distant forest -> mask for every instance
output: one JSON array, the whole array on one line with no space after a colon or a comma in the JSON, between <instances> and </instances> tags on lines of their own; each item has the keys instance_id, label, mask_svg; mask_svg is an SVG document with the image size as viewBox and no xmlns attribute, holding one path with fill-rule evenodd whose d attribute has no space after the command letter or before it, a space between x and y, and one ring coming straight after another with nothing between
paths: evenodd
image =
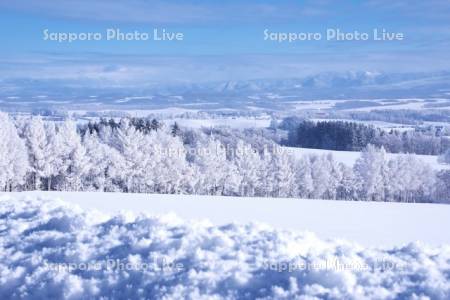
<instances>
[{"instance_id":1,"label":"distant forest","mask_svg":"<svg viewBox=\"0 0 450 300\"><path fill-rule=\"evenodd\" d=\"M282 143L289 146L297 147L347 151L360 151L370 144L380 147L384 147L388 153L410 153L430 155L439 155L450 149L450 139L437 130L431 131L424 131L408 130L404 131L392 130L388 131L368 125L353 122L337 121L322 121L316 122L305 120L298 122L290 120L286 120L281 124L281 128L288 130L288 136Z\"/></svg>"}]
</instances>

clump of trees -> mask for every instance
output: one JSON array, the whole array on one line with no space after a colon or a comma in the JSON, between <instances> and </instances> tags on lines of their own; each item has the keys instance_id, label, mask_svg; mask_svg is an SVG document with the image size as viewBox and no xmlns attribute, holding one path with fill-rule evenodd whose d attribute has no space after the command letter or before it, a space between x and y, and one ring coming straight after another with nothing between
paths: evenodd
<instances>
[{"instance_id":1,"label":"clump of trees","mask_svg":"<svg viewBox=\"0 0 450 300\"><path fill-rule=\"evenodd\" d=\"M363 124L359 124L354 122L334 121L322 121L316 122L306 120L296 123L288 122L288 138L283 142L287 145L298 147L324 149L346 151L360 151L370 144L385 148L389 153L409 153L435 155L441 154L450 148L450 139L441 136L436 132L405 131L401 132L394 130L387 131Z\"/></svg>"},{"instance_id":2,"label":"clump of trees","mask_svg":"<svg viewBox=\"0 0 450 300\"><path fill-rule=\"evenodd\" d=\"M0 186L6 191L39 190L129 192L138 193L155 193L277 197L295 197L321 199L422 202L444 202L450 199L449 173L434 171L414 155L398 155L393 158L388 158L384 149L371 145L367 146L353 168L335 161L332 155L310 155L298 157L285 148L274 143L256 147L250 144L246 134L236 136L232 132L195 130L183 131L178 125L167 126L157 121L124 118L119 121L110 120L79 126L70 120L63 122L44 121L39 117L17 120L10 119L6 114L0 113ZM259 144L261 139L249 139Z\"/></svg>"},{"instance_id":3,"label":"clump of trees","mask_svg":"<svg viewBox=\"0 0 450 300\"><path fill-rule=\"evenodd\" d=\"M440 109L412 110L414 109L379 109L368 111L335 111L329 112L329 117L336 119L348 119L368 121L378 121L402 124L418 125L424 122L450 122L450 110L440 106L443 104L448 107L448 103L428 103L424 105L430 108L435 107Z\"/></svg>"}]
</instances>

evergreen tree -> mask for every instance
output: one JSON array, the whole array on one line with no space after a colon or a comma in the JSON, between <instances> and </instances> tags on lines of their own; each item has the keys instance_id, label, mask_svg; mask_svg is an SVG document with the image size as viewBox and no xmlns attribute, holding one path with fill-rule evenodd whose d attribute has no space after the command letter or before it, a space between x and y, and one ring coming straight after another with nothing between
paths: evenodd
<instances>
[{"instance_id":1,"label":"evergreen tree","mask_svg":"<svg viewBox=\"0 0 450 300\"><path fill-rule=\"evenodd\" d=\"M181 130L177 122L175 122L172 126L171 130L171 134L175 137L177 136L181 136Z\"/></svg>"}]
</instances>

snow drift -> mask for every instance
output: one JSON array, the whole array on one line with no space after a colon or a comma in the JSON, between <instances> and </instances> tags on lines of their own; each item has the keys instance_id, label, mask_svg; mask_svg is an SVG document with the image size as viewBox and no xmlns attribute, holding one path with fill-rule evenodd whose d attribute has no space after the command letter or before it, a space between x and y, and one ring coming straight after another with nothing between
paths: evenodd
<instances>
[{"instance_id":1,"label":"snow drift","mask_svg":"<svg viewBox=\"0 0 450 300\"><path fill-rule=\"evenodd\" d=\"M96 212L88 212L62 201L4 196L0 199L0 299L91 298L137 299L141 298L166 299L360 299L450 299L450 246L434 248L416 243L397 248L385 249L365 248L348 242L320 240L312 234L276 230L261 224L214 226L205 222L187 222L170 215L161 216L135 215L127 213L110 216Z\"/></svg>"}]
</instances>

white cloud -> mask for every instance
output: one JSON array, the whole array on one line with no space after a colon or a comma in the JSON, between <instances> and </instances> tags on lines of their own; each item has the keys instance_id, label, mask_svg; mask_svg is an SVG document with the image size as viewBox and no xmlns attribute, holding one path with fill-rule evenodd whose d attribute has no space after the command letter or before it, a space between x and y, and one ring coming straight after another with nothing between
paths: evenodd
<instances>
[{"instance_id":1,"label":"white cloud","mask_svg":"<svg viewBox=\"0 0 450 300\"><path fill-rule=\"evenodd\" d=\"M27 78L41 80L69 80L106 85L110 84L130 86L157 83L196 83L218 81L260 79L294 78L324 72L345 72L351 70L374 70L388 72L420 72L444 70L450 70L450 61L445 51L429 53L425 56L418 52L407 52L393 53L373 51L364 53L332 54L327 52L321 53L308 53L300 55L257 55L213 56L170 56L122 55L93 54L85 55L46 55L0 58L0 79Z\"/></svg>"}]
</instances>

